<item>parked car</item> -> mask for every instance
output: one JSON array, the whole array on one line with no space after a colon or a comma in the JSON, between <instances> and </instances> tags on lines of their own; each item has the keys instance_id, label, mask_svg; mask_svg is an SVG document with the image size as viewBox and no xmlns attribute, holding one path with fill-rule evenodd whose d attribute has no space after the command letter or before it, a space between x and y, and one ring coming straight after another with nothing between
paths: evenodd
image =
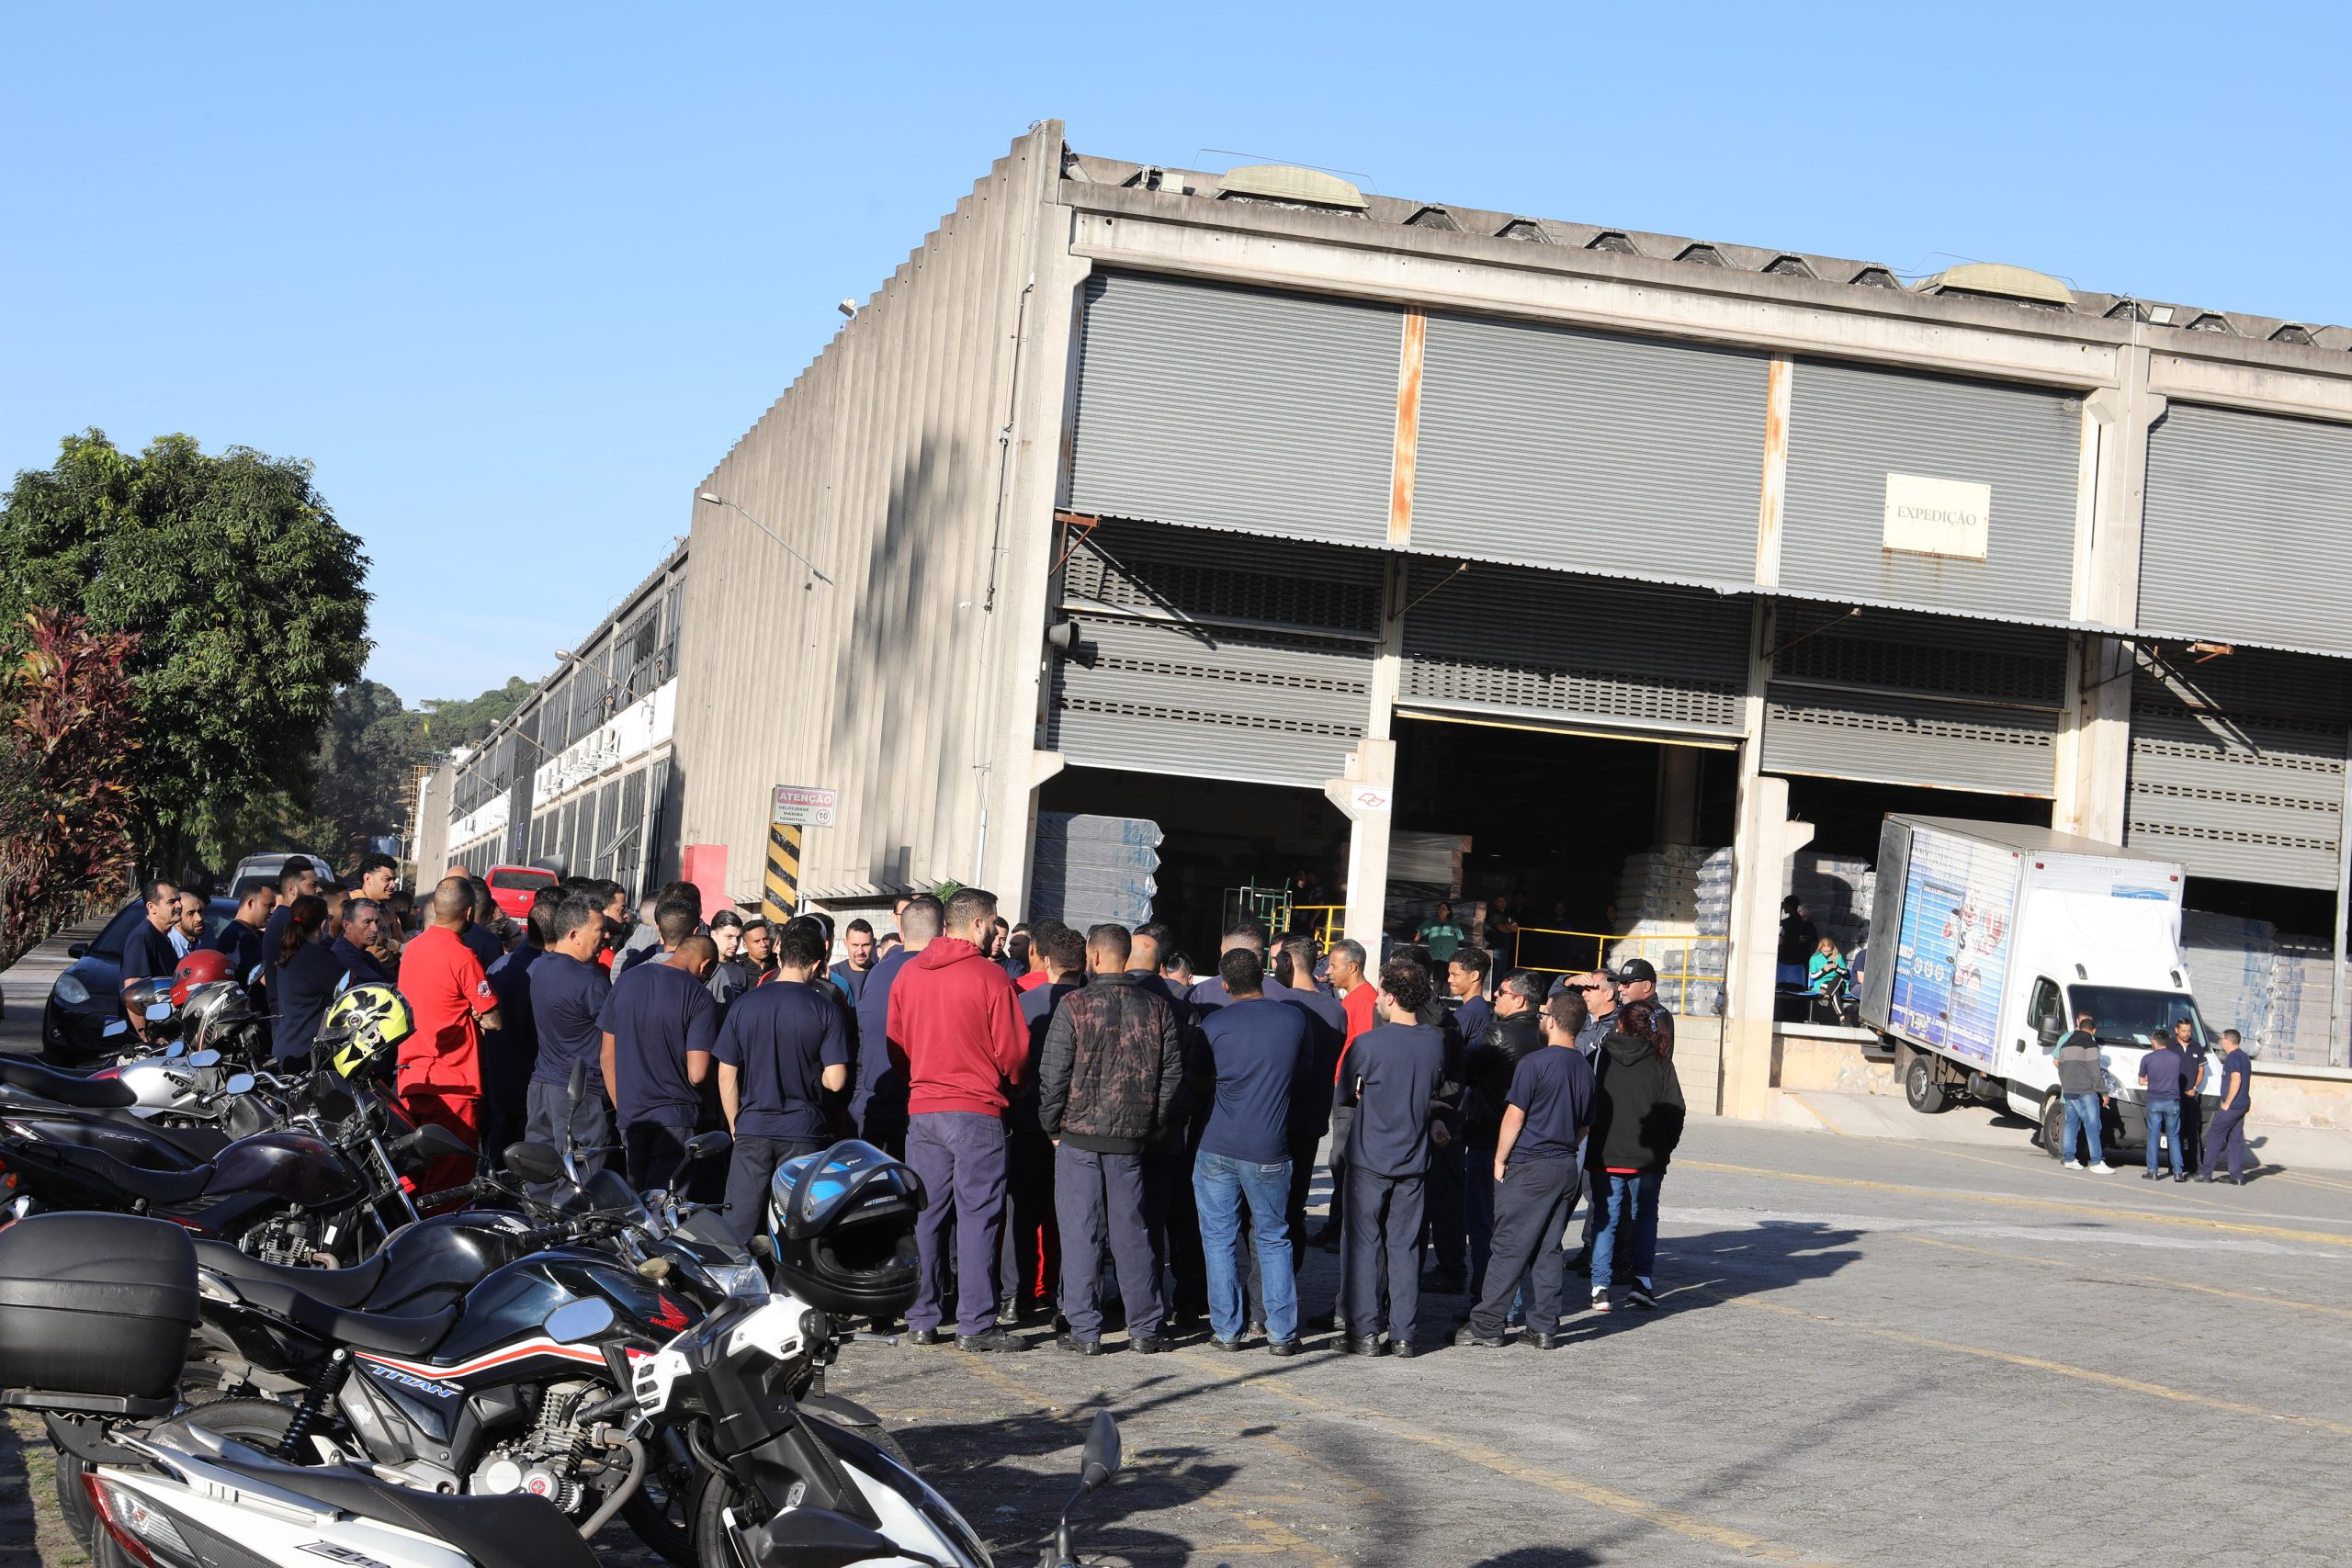
<instances>
[{"instance_id":1,"label":"parked car","mask_svg":"<svg viewBox=\"0 0 2352 1568\"><path fill-rule=\"evenodd\" d=\"M243 891L255 883L277 881L285 861L293 853L304 853L320 876L322 890L333 890L339 886L333 874L334 861L325 855L298 851L284 851L249 855L240 862L229 882L232 896L241 896Z\"/></svg>"},{"instance_id":2,"label":"parked car","mask_svg":"<svg viewBox=\"0 0 2352 1568\"><path fill-rule=\"evenodd\" d=\"M539 866L507 864L498 864L489 868L486 880L493 900L503 913L516 920L527 919L537 891L542 887L553 885L560 879L555 872Z\"/></svg>"},{"instance_id":3,"label":"parked car","mask_svg":"<svg viewBox=\"0 0 2352 1568\"><path fill-rule=\"evenodd\" d=\"M107 1053L104 1026L122 1016L120 963L130 932L144 917L144 904L135 898L124 906L93 942L71 945L67 954L74 961L54 983L44 1008L41 1035L43 1057L60 1065L76 1065ZM202 941L209 942L237 912L238 899L216 897L209 900Z\"/></svg>"}]
</instances>

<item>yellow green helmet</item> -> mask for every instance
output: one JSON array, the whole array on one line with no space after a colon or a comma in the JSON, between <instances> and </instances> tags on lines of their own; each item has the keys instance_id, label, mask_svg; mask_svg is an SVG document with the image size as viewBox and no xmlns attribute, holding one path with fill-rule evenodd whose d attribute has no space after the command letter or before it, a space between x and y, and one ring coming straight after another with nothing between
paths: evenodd
<instances>
[{"instance_id":1,"label":"yellow green helmet","mask_svg":"<svg viewBox=\"0 0 2352 1568\"><path fill-rule=\"evenodd\" d=\"M348 987L330 1005L317 1045L334 1072L347 1080L382 1076L391 1071L400 1043L415 1032L413 1014L406 1001L390 984L371 983Z\"/></svg>"}]
</instances>

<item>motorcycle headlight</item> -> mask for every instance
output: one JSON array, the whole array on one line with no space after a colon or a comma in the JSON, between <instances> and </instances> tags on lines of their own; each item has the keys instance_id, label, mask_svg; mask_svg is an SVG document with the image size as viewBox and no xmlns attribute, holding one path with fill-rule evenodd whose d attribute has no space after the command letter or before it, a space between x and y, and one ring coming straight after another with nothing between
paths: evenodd
<instances>
[{"instance_id":1,"label":"motorcycle headlight","mask_svg":"<svg viewBox=\"0 0 2352 1568\"><path fill-rule=\"evenodd\" d=\"M88 987L79 977L66 973L56 981L53 990L56 1000L70 1006L78 1006L87 1003L92 996Z\"/></svg>"},{"instance_id":2,"label":"motorcycle headlight","mask_svg":"<svg viewBox=\"0 0 2352 1568\"><path fill-rule=\"evenodd\" d=\"M715 1284L729 1297L754 1301L763 1301L772 1293L764 1275L755 1264L705 1264Z\"/></svg>"}]
</instances>

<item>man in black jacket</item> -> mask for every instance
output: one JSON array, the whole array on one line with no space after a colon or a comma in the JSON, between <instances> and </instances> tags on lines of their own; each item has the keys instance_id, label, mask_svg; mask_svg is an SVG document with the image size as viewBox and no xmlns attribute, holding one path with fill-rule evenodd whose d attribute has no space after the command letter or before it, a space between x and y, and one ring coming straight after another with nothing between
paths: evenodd
<instances>
[{"instance_id":1,"label":"man in black jacket","mask_svg":"<svg viewBox=\"0 0 2352 1568\"><path fill-rule=\"evenodd\" d=\"M1088 931L1089 985L1065 998L1051 1017L1039 1065L1039 1128L1056 1141L1055 1201L1062 1247L1061 1306L1069 1328L1056 1343L1078 1354L1101 1353L1099 1280L1106 1240L1115 1267L1132 1348L1146 1353L1166 1350L1158 1265L1145 1218L1144 1150L1167 1130L1183 1084L1184 1056L1176 1012L1167 998L1127 970L1132 941L1125 927L1103 923Z\"/></svg>"},{"instance_id":2,"label":"man in black jacket","mask_svg":"<svg viewBox=\"0 0 2352 1568\"><path fill-rule=\"evenodd\" d=\"M1469 1294L1474 1302L1482 1297L1495 1226L1495 1155L1512 1077L1521 1060L1545 1045L1539 1013L1545 987L1538 976L1516 970L1498 986L1493 1002L1494 1020L1468 1048L1466 1065L1465 1134L1468 1163L1465 1210L1470 1266Z\"/></svg>"}]
</instances>

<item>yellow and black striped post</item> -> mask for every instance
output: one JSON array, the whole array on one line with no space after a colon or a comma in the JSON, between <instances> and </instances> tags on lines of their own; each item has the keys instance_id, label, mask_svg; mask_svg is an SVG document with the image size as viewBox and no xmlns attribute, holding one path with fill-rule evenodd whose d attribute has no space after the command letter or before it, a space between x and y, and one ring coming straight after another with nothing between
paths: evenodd
<instances>
[{"instance_id":1,"label":"yellow and black striped post","mask_svg":"<svg viewBox=\"0 0 2352 1568\"><path fill-rule=\"evenodd\" d=\"M763 912L773 922L789 919L797 910L804 828L797 824L775 824L771 826L765 862Z\"/></svg>"}]
</instances>

